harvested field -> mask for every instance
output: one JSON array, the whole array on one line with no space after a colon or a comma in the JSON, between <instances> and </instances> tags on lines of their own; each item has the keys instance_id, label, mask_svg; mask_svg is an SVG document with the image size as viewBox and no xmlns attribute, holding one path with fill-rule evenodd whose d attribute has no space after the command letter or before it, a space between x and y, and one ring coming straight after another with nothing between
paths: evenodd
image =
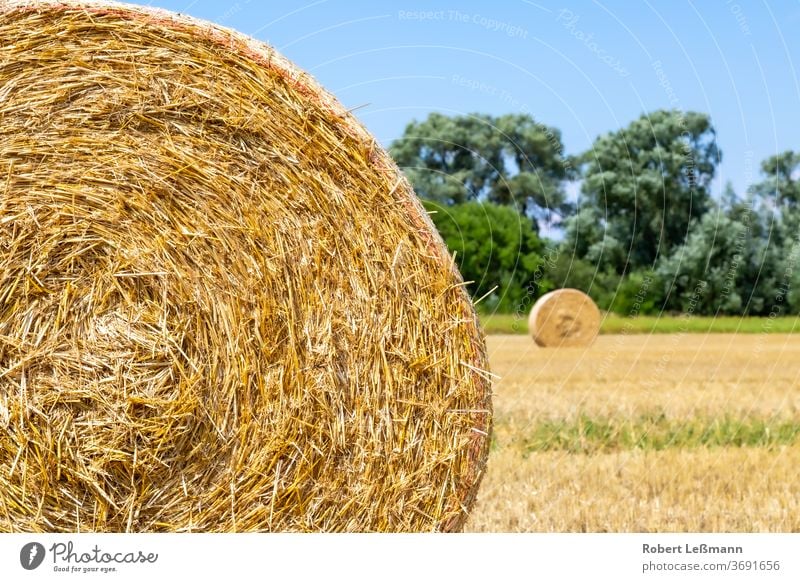
<instances>
[{"instance_id":1,"label":"harvested field","mask_svg":"<svg viewBox=\"0 0 800 582\"><path fill-rule=\"evenodd\" d=\"M501 376L495 387L495 435L488 471L467 529L471 531L622 531L739 531L800 532L800 481L795 468L800 464L800 341L793 335L674 334L646 336L605 335L590 348L543 350L525 336L488 336L488 346L493 372Z\"/></svg>"}]
</instances>

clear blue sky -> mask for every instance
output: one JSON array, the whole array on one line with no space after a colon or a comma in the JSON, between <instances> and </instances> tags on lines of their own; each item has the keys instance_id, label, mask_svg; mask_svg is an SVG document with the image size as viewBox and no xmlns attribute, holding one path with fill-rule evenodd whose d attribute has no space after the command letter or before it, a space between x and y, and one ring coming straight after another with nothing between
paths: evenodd
<instances>
[{"instance_id":1,"label":"clear blue sky","mask_svg":"<svg viewBox=\"0 0 800 582\"><path fill-rule=\"evenodd\" d=\"M759 163L765 157L787 149L800 149L800 0L760 1L737 0L560 2L516 0L485 2L464 0L354 1L338 0L266 1L154 0L149 4L211 20L268 42L316 78L349 108L359 107L357 115L385 146L401 135L406 124L436 110L447 114L529 112L541 122L561 128L567 153L578 153L588 148L597 135L622 127L644 112L673 107L710 113L724 154L714 193L730 180L740 193L759 176Z\"/></svg>"}]
</instances>

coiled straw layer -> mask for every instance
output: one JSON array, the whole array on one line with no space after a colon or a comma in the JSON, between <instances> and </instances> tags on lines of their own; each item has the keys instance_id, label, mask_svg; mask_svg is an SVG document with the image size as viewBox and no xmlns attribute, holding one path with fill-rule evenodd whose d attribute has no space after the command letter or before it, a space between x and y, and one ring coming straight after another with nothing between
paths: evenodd
<instances>
[{"instance_id":1,"label":"coiled straw layer","mask_svg":"<svg viewBox=\"0 0 800 582\"><path fill-rule=\"evenodd\" d=\"M448 531L460 529L472 502L486 462L491 404L485 349L470 301L438 235L396 167L354 118L309 78L268 47L226 29L160 11L96 2L31 2L0 0L0 531Z\"/></svg>"}]
</instances>

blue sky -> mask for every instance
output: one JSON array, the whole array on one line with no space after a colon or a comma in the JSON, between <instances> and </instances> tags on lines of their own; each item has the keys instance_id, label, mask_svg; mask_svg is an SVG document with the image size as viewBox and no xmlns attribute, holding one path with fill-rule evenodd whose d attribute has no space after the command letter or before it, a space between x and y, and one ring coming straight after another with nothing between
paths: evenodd
<instances>
[{"instance_id":1,"label":"blue sky","mask_svg":"<svg viewBox=\"0 0 800 582\"><path fill-rule=\"evenodd\" d=\"M715 184L715 194L729 180L741 194L749 183L759 180L760 160L783 150L800 148L800 0L765 2L740 0L557 2L517 0L487 2L447 0L387 1L305 0L295 2L182 0L153 0L150 4L223 24L267 42L314 76L356 114L384 146L401 135L406 124L435 110L450 114L528 112L541 122L561 128L567 153L578 153L589 148L597 135L623 127L644 112L673 107L710 113L724 155Z\"/></svg>"}]
</instances>

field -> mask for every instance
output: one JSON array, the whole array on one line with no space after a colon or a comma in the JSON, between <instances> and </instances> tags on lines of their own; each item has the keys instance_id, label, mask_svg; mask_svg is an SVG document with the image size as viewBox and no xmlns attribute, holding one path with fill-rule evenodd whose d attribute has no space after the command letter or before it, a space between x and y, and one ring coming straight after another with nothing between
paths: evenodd
<instances>
[{"instance_id":1,"label":"field","mask_svg":"<svg viewBox=\"0 0 800 582\"><path fill-rule=\"evenodd\" d=\"M489 467L466 531L617 532L743 531L800 532L800 336L779 333L723 334L684 333L641 335L628 334L602 335L591 348L541 349L523 335L490 335L487 339L492 371L500 377L495 386L495 432Z\"/></svg>"}]
</instances>

